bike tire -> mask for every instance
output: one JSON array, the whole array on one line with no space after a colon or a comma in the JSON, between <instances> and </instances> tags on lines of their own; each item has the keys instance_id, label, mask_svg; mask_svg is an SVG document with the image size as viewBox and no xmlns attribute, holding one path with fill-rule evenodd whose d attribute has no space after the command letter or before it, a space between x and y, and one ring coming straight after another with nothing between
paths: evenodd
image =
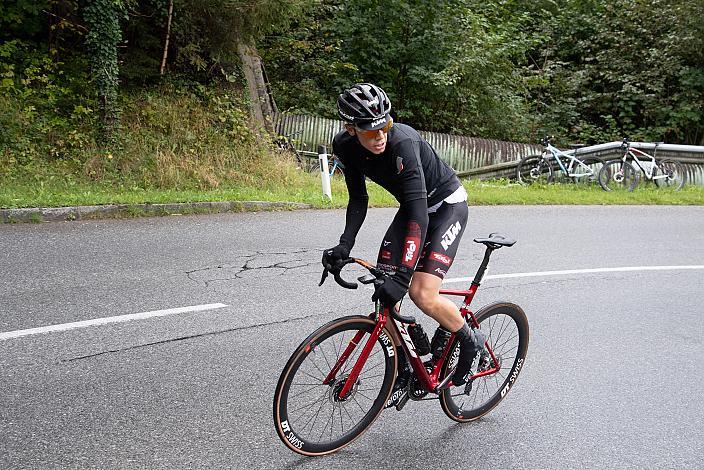
<instances>
[{"instance_id":1,"label":"bike tire","mask_svg":"<svg viewBox=\"0 0 704 470\"><path fill-rule=\"evenodd\" d=\"M523 184L550 184L554 179L554 172L553 167L550 161L546 159L544 155L532 155L522 158L519 162L516 169L516 177L518 181Z\"/></svg>"},{"instance_id":2,"label":"bike tire","mask_svg":"<svg viewBox=\"0 0 704 470\"><path fill-rule=\"evenodd\" d=\"M369 356L349 397L340 400L339 392L346 377L346 372L350 372L376 323L372 318L362 316L350 316L334 320L320 327L303 341L290 357L279 378L274 395L273 414L276 429L279 437L288 448L297 453L308 456L316 456L332 453L344 447L363 434L379 415L390 395L396 375L396 351L390 333L384 328ZM365 333L334 379L330 384L323 384L324 379L340 357L352 338L360 331ZM349 418L349 428L344 426Z\"/></svg>"},{"instance_id":3,"label":"bike tire","mask_svg":"<svg viewBox=\"0 0 704 470\"><path fill-rule=\"evenodd\" d=\"M578 165L574 172L577 175L572 177L572 182L576 185L582 187L588 187L596 184L598 179L598 169L596 168L601 162L601 160L595 157L579 158L583 164L588 166L591 171L591 173L586 169Z\"/></svg>"},{"instance_id":4,"label":"bike tire","mask_svg":"<svg viewBox=\"0 0 704 470\"><path fill-rule=\"evenodd\" d=\"M626 191L631 192L637 186L639 179L639 174L630 163L618 159L605 162L599 172L598 177L600 186L606 191Z\"/></svg>"},{"instance_id":5,"label":"bike tire","mask_svg":"<svg viewBox=\"0 0 704 470\"><path fill-rule=\"evenodd\" d=\"M519 306L506 302L498 302L481 308L475 315L481 329L487 336L487 341L499 361L500 369L494 374L470 380L471 390L466 394L466 385L453 386L440 392L440 403L443 410L450 419L459 422L468 422L476 420L487 414L501 402L513 386L525 363L529 340L529 327L526 315ZM445 378L449 372L453 372L459 356L459 340L454 339L447 360L442 366L440 377ZM476 373L480 367L484 370L493 366L491 358L484 349L477 356L472 368Z\"/></svg>"},{"instance_id":6,"label":"bike tire","mask_svg":"<svg viewBox=\"0 0 704 470\"><path fill-rule=\"evenodd\" d=\"M667 175L667 178L659 178L655 179L656 185L660 188L668 188L677 191L681 190L684 186L686 178L684 167L682 163L674 160L662 160L657 163L653 176Z\"/></svg>"}]
</instances>

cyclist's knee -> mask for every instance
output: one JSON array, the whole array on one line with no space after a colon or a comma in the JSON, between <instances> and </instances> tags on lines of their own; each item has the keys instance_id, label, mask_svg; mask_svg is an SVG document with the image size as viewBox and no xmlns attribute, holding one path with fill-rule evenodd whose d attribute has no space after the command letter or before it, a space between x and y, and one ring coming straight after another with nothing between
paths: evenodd
<instances>
[{"instance_id":1,"label":"cyclist's knee","mask_svg":"<svg viewBox=\"0 0 704 470\"><path fill-rule=\"evenodd\" d=\"M432 310L439 297L439 293L436 289L428 288L420 284L411 284L409 291L409 296L416 306L423 311Z\"/></svg>"}]
</instances>

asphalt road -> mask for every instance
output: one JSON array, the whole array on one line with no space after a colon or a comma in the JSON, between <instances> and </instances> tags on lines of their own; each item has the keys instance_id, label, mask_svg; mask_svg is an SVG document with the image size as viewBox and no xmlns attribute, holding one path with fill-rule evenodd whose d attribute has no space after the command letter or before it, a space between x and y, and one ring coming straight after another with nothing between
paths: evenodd
<instances>
[{"instance_id":1,"label":"asphalt road","mask_svg":"<svg viewBox=\"0 0 704 470\"><path fill-rule=\"evenodd\" d=\"M483 248L470 240L497 230L518 239L516 246L495 253L488 275L631 267L632 271L602 271L487 279L475 299L474 308L502 298L522 305L530 320L531 338L526 365L516 385L500 406L478 422L462 425L449 421L435 401L411 402L401 413L387 409L364 436L337 454L314 459L295 456L280 443L272 424L272 398L278 375L294 347L318 325L341 315L369 313L371 290L345 291L331 282L318 288L320 250L335 244L344 220L343 211L304 211L14 225L0 225L0 334L33 328L187 306L222 303L218 309L0 339L0 468L145 468L326 469L373 468L702 468L704 449L704 368L703 269L644 270L649 266L704 266L704 207L549 207L471 207L469 225L448 279L474 275ZM378 243L394 210L370 210L353 255L374 260ZM432 321L422 318L427 331L432 334Z\"/></svg>"}]
</instances>

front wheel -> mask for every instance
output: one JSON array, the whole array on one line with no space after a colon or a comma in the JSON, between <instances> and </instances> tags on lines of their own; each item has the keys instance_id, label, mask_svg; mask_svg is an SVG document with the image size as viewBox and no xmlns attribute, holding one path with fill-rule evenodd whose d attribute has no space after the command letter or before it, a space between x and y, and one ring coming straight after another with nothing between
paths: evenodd
<instances>
[{"instance_id":1,"label":"front wheel","mask_svg":"<svg viewBox=\"0 0 704 470\"><path fill-rule=\"evenodd\" d=\"M632 191L638 183L639 175L630 163L619 159L617 160L611 160L606 162L599 171L598 178L600 186L606 191Z\"/></svg>"},{"instance_id":2,"label":"front wheel","mask_svg":"<svg viewBox=\"0 0 704 470\"><path fill-rule=\"evenodd\" d=\"M664 160L657 163L657 166L655 167L653 177L658 187L663 188L667 188L678 191L685 185L685 172L682 163L672 160Z\"/></svg>"},{"instance_id":3,"label":"front wheel","mask_svg":"<svg viewBox=\"0 0 704 470\"><path fill-rule=\"evenodd\" d=\"M287 363L279 379L274 395L273 414L276 430L283 443L296 453L309 456L322 455L337 451L361 435L379 415L390 395L396 372L396 355L391 336L385 329L381 332L349 393L343 396L341 392L368 339L375 328L376 322L368 317L351 316L334 320L319 328L304 340L295 351Z\"/></svg>"},{"instance_id":4,"label":"front wheel","mask_svg":"<svg viewBox=\"0 0 704 470\"><path fill-rule=\"evenodd\" d=\"M520 183L527 184L531 184L535 183L542 184L547 184L552 182L554 178L554 172L550 161L543 155L534 155L525 157L518 162L516 175L517 179Z\"/></svg>"},{"instance_id":5,"label":"front wheel","mask_svg":"<svg viewBox=\"0 0 704 470\"><path fill-rule=\"evenodd\" d=\"M440 395L440 404L447 416L458 422L469 422L480 418L496 407L513 386L524 365L529 341L529 329L527 317L520 307L512 303L500 302L482 308L475 315L481 330L487 337L486 344L493 353L493 359L486 346L475 358L472 367L474 374L466 385L454 386L442 391ZM447 362L443 366L440 376L444 378L456 367L459 356L460 345L458 339L452 343ZM498 367L498 371L478 378L477 374Z\"/></svg>"}]
</instances>

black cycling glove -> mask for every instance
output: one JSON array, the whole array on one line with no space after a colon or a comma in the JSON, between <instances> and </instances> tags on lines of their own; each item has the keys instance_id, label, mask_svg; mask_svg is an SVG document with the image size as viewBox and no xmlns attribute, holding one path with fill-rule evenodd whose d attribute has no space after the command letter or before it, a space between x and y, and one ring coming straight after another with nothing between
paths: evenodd
<instances>
[{"instance_id":1,"label":"black cycling glove","mask_svg":"<svg viewBox=\"0 0 704 470\"><path fill-rule=\"evenodd\" d=\"M322 264L326 269L331 270L335 269L340 262L345 259L349 258L350 248L346 244L342 243L334 247L323 251Z\"/></svg>"},{"instance_id":2,"label":"black cycling glove","mask_svg":"<svg viewBox=\"0 0 704 470\"><path fill-rule=\"evenodd\" d=\"M393 307L396 303L402 299L408 290L413 270L401 265L395 274L387 276L382 284L375 286L375 291L372 297L372 301L380 300L385 306Z\"/></svg>"}]
</instances>

